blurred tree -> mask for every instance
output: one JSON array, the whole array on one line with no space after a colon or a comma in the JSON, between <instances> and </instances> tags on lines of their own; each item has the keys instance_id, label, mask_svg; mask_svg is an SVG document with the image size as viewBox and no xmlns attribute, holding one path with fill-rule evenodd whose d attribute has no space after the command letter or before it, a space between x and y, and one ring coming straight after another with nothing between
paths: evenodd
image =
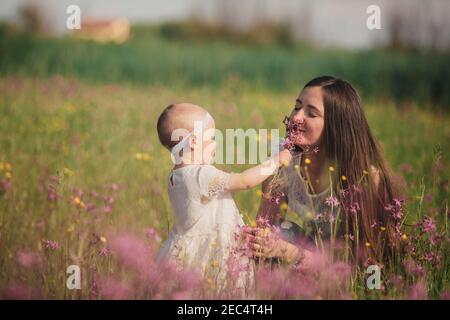
<instances>
[{"instance_id":1,"label":"blurred tree","mask_svg":"<svg viewBox=\"0 0 450 320\"><path fill-rule=\"evenodd\" d=\"M28 3L24 5L19 9L19 14L21 18L24 30L31 33L43 34L48 33L49 30L46 21L45 17L41 9L36 4Z\"/></svg>"}]
</instances>

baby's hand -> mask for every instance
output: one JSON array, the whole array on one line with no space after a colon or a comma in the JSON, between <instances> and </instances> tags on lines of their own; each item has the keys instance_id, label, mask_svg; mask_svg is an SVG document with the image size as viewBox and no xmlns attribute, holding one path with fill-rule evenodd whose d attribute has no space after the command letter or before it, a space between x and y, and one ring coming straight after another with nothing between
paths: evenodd
<instances>
[{"instance_id":1,"label":"baby's hand","mask_svg":"<svg viewBox=\"0 0 450 320\"><path fill-rule=\"evenodd\" d=\"M282 151L281 151L278 156L279 158L279 163L285 166L288 166L291 160L292 160L292 156L290 151L286 149Z\"/></svg>"}]
</instances>

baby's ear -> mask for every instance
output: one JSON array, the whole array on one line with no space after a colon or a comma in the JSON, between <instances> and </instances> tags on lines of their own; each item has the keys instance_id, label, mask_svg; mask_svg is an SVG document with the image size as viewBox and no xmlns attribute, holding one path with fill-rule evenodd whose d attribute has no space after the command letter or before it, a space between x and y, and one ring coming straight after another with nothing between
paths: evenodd
<instances>
[{"instance_id":1,"label":"baby's ear","mask_svg":"<svg viewBox=\"0 0 450 320\"><path fill-rule=\"evenodd\" d=\"M197 140L196 136L192 134L193 135L190 135L188 139L189 143L189 145L190 149L194 149L197 145Z\"/></svg>"}]
</instances>

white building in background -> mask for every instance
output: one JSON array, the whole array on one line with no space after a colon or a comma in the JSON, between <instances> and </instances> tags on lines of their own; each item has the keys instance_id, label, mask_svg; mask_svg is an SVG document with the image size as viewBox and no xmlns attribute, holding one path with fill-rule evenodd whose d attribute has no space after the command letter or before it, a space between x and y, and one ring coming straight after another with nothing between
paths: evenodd
<instances>
[{"instance_id":1,"label":"white building in background","mask_svg":"<svg viewBox=\"0 0 450 320\"><path fill-rule=\"evenodd\" d=\"M37 4L42 10L52 31L56 33L66 32L65 23L67 5L75 4L80 6L83 18L91 20L104 20L120 17L126 18L132 23L140 22L155 23L166 21L189 19L193 17L214 23L218 23L234 28L250 28L255 24L265 21L289 24L297 39L307 39L322 46L333 46L351 48L367 48L377 44L387 43L393 34L392 30L395 29L395 35L405 41L427 47L450 48L450 0L318 0L312 1L302 0L126 0L0 0L0 21L18 21L18 8L27 3ZM370 30L366 27L367 7L374 4L381 8L381 30Z\"/></svg>"}]
</instances>

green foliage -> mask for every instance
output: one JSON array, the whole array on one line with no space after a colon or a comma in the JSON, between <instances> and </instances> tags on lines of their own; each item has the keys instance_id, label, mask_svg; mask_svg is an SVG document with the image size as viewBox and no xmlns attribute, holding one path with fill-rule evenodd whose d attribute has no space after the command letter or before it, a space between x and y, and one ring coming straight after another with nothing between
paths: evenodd
<instances>
[{"instance_id":1,"label":"green foliage","mask_svg":"<svg viewBox=\"0 0 450 320\"><path fill-rule=\"evenodd\" d=\"M58 74L68 77L78 78L93 82L124 82L144 85L153 84L190 87L206 85L219 87L231 79L279 91L298 90L309 80L319 75L328 74L345 78L357 86L363 97L377 100L391 98L400 103L415 103L436 108L447 108L450 104L450 71L449 54L373 50L365 51L321 50L310 46L298 45L283 46L277 41L256 41L257 35L236 39L220 35L220 31L197 32L195 25L182 27L168 24L158 27L134 27L130 41L123 45L98 43L70 38L38 38L27 35L8 32L4 28L0 29L0 74L24 74L47 77Z\"/></svg>"}]
</instances>

